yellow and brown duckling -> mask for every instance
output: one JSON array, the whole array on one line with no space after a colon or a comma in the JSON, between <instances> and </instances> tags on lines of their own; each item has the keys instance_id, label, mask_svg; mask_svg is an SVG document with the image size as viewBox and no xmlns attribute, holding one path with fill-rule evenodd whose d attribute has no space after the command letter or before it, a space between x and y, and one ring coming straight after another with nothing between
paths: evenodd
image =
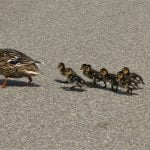
<instances>
[{"instance_id":1,"label":"yellow and brown duckling","mask_svg":"<svg viewBox=\"0 0 150 150\"><path fill-rule=\"evenodd\" d=\"M108 73L108 70L104 68L103 67L100 71L100 75L102 76L103 81L105 85L104 88L108 87L107 86L107 82L109 82L111 85L112 90L115 91L119 90L118 89L118 84L117 79L115 74ZM114 86L116 86L116 89L114 90Z\"/></svg>"},{"instance_id":2,"label":"yellow and brown duckling","mask_svg":"<svg viewBox=\"0 0 150 150\"><path fill-rule=\"evenodd\" d=\"M57 67L59 70L61 74L65 76L65 68L66 70L65 65L62 61L61 63L59 63Z\"/></svg>"},{"instance_id":3,"label":"yellow and brown duckling","mask_svg":"<svg viewBox=\"0 0 150 150\"><path fill-rule=\"evenodd\" d=\"M66 69L69 69L67 68L66 68L64 63L62 62L60 62L57 67L59 70L61 74L61 75L66 76L66 71L65 73ZM65 82L68 83L68 81Z\"/></svg>"},{"instance_id":4,"label":"yellow and brown duckling","mask_svg":"<svg viewBox=\"0 0 150 150\"><path fill-rule=\"evenodd\" d=\"M84 75L90 79L92 79L95 86L96 82L98 82L102 81L102 79L98 71L97 71L90 66L92 65L86 64L82 64L80 70L82 70Z\"/></svg>"},{"instance_id":5,"label":"yellow and brown duckling","mask_svg":"<svg viewBox=\"0 0 150 150\"><path fill-rule=\"evenodd\" d=\"M124 76L124 72L122 71L121 71L117 73L117 81L119 86L123 88L127 89L127 93L129 94L133 94L132 93L133 90L137 90L138 88L138 84L133 80L129 78L127 78Z\"/></svg>"},{"instance_id":6,"label":"yellow and brown duckling","mask_svg":"<svg viewBox=\"0 0 150 150\"><path fill-rule=\"evenodd\" d=\"M77 87L79 87L82 91L82 85L85 84L85 81L79 76L70 68L66 68L65 71L65 75L68 80L68 82L73 84L73 87L72 85L71 89Z\"/></svg>"},{"instance_id":7,"label":"yellow and brown duckling","mask_svg":"<svg viewBox=\"0 0 150 150\"><path fill-rule=\"evenodd\" d=\"M35 61L35 60L28 56L23 53L13 49L0 49L0 74L4 76L5 78L4 82L2 83L1 88L5 88L6 87L8 82L8 78L16 78L27 77L29 79L29 83L28 81L27 85L31 85L32 80L32 76L35 76L39 74L39 70L36 64L36 63L40 63L39 61Z\"/></svg>"},{"instance_id":8,"label":"yellow and brown duckling","mask_svg":"<svg viewBox=\"0 0 150 150\"><path fill-rule=\"evenodd\" d=\"M128 67L124 67L124 69L123 67L121 71L124 73L125 78L129 78L138 83L139 84L140 83L145 84L142 77L139 75L135 73L130 73L129 68Z\"/></svg>"}]
</instances>

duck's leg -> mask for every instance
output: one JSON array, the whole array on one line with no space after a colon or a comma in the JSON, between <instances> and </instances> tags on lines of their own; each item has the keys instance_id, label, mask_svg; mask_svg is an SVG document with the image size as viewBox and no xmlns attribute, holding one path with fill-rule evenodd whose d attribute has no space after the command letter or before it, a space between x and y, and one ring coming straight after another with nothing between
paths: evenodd
<instances>
[{"instance_id":1,"label":"duck's leg","mask_svg":"<svg viewBox=\"0 0 150 150\"><path fill-rule=\"evenodd\" d=\"M28 76L29 82L28 80L27 86L30 86L32 82L32 77L30 76Z\"/></svg>"},{"instance_id":2,"label":"duck's leg","mask_svg":"<svg viewBox=\"0 0 150 150\"><path fill-rule=\"evenodd\" d=\"M4 81L0 86L0 88L6 88L8 84L8 79L9 78L5 77Z\"/></svg>"}]
</instances>

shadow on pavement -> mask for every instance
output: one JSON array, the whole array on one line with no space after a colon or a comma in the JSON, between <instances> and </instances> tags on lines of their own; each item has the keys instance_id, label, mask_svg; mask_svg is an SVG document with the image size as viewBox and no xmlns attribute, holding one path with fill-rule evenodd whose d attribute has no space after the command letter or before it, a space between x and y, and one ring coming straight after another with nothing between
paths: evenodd
<instances>
[{"instance_id":1,"label":"shadow on pavement","mask_svg":"<svg viewBox=\"0 0 150 150\"><path fill-rule=\"evenodd\" d=\"M68 84L68 81L64 81L56 79L53 81L59 82L57 83Z\"/></svg>"},{"instance_id":2,"label":"shadow on pavement","mask_svg":"<svg viewBox=\"0 0 150 150\"><path fill-rule=\"evenodd\" d=\"M66 91L71 91L80 92L87 91L84 89L74 88L68 87L59 87Z\"/></svg>"},{"instance_id":3,"label":"shadow on pavement","mask_svg":"<svg viewBox=\"0 0 150 150\"><path fill-rule=\"evenodd\" d=\"M105 87L99 84L94 85L93 82L86 82L85 84L86 88L95 88L107 91L109 91L113 92L117 94L130 96L137 95L139 94L135 93L129 94L125 92L127 91L123 91L118 89L118 91L117 92L112 90L112 89L108 87L107 88L103 88ZM78 88L64 87L66 86L62 87L59 87L66 91L71 91L82 92L87 90L84 89L82 90ZM55 79L56 82L64 84L68 84L68 81L56 80Z\"/></svg>"},{"instance_id":4,"label":"shadow on pavement","mask_svg":"<svg viewBox=\"0 0 150 150\"><path fill-rule=\"evenodd\" d=\"M27 86L27 82L23 81L13 80L8 80L8 86L15 87L26 87ZM40 87L40 85L33 83L32 82L30 86L27 87ZM2 84L4 80L0 80L0 84Z\"/></svg>"}]
</instances>

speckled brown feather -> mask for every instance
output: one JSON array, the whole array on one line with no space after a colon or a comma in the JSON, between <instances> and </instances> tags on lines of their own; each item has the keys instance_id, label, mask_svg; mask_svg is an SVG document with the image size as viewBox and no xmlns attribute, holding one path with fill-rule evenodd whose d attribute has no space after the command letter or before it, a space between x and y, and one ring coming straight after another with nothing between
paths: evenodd
<instances>
[{"instance_id":1,"label":"speckled brown feather","mask_svg":"<svg viewBox=\"0 0 150 150\"><path fill-rule=\"evenodd\" d=\"M0 74L4 76L6 77L4 78L16 78L27 77L29 78L29 82L30 84L32 80L31 76L34 76L38 74L39 70L36 64L34 63L41 63L38 61L36 61L26 55L25 54L13 49L0 49Z\"/></svg>"}]
</instances>

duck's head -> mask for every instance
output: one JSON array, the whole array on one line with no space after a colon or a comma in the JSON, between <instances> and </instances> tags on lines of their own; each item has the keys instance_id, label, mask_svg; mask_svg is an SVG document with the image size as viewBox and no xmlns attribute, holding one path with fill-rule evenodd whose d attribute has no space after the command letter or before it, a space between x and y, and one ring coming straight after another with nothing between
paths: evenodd
<instances>
[{"instance_id":1,"label":"duck's head","mask_svg":"<svg viewBox=\"0 0 150 150\"><path fill-rule=\"evenodd\" d=\"M125 74L123 75L128 75L130 72L128 67L123 67L125 68L121 68L123 69L121 71Z\"/></svg>"},{"instance_id":2,"label":"duck's head","mask_svg":"<svg viewBox=\"0 0 150 150\"><path fill-rule=\"evenodd\" d=\"M57 68L60 70L66 69L65 68L64 62L63 64L62 62L58 64Z\"/></svg>"},{"instance_id":3,"label":"duck's head","mask_svg":"<svg viewBox=\"0 0 150 150\"><path fill-rule=\"evenodd\" d=\"M124 79L124 73L125 72L121 71L117 73L117 80L120 81Z\"/></svg>"},{"instance_id":4,"label":"duck's head","mask_svg":"<svg viewBox=\"0 0 150 150\"><path fill-rule=\"evenodd\" d=\"M102 76L106 76L108 74L108 70L104 68L103 67L100 71L100 75Z\"/></svg>"}]
</instances>

